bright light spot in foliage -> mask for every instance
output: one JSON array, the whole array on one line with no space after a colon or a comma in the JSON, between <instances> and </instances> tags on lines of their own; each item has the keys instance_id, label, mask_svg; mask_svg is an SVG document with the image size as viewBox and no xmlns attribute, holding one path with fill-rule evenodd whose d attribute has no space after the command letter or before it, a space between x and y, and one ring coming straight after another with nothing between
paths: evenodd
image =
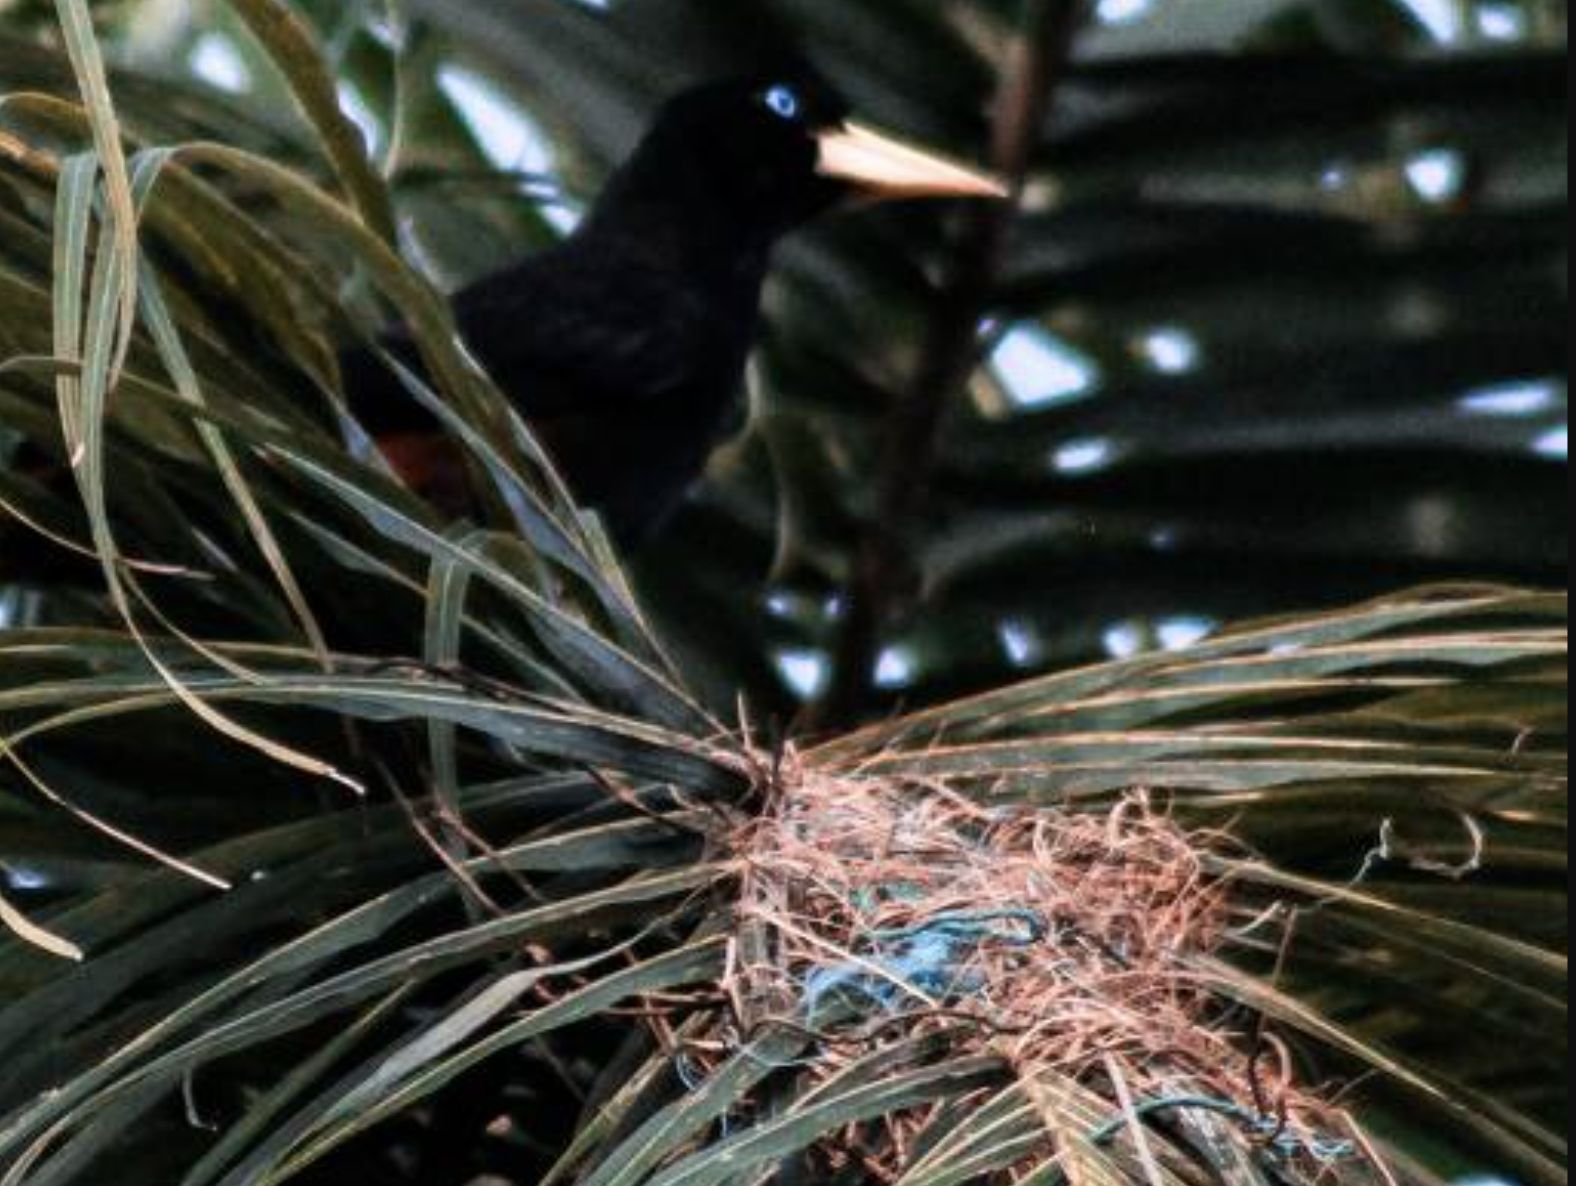
<instances>
[{"instance_id":1,"label":"bright light spot in foliage","mask_svg":"<svg viewBox=\"0 0 1576 1186\"><path fill-rule=\"evenodd\" d=\"M1202 356L1202 348L1196 336L1189 331L1178 327L1165 327L1154 330L1143 339L1142 348L1144 354L1156 371L1169 375L1182 375L1197 369Z\"/></svg>"},{"instance_id":2,"label":"bright light spot in foliage","mask_svg":"<svg viewBox=\"0 0 1576 1186\"><path fill-rule=\"evenodd\" d=\"M242 93L250 89L253 81L251 71L230 38L218 33L204 33L193 45L189 58L191 69L196 76L216 88L233 93Z\"/></svg>"},{"instance_id":3,"label":"bright light spot in foliage","mask_svg":"<svg viewBox=\"0 0 1576 1186\"><path fill-rule=\"evenodd\" d=\"M1093 474L1110 468L1117 460L1119 452L1115 443L1108 438L1093 438L1070 442L1060 447L1052 455L1052 465L1055 471L1063 475L1076 476Z\"/></svg>"},{"instance_id":4,"label":"bright light spot in foliage","mask_svg":"<svg viewBox=\"0 0 1576 1186\"><path fill-rule=\"evenodd\" d=\"M1210 637L1219 627L1220 623L1212 619L1203 617L1179 617L1163 621L1158 625L1156 633L1161 644L1167 651L1180 651L1187 650Z\"/></svg>"},{"instance_id":5,"label":"bright light spot in foliage","mask_svg":"<svg viewBox=\"0 0 1576 1186\"><path fill-rule=\"evenodd\" d=\"M381 152L384 140L382 122L375 113L366 103L357 88L342 82L337 89L341 109L362 132L371 155L376 156Z\"/></svg>"},{"instance_id":6,"label":"bright light spot in foliage","mask_svg":"<svg viewBox=\"0 0 1576 1186\"><path fill-rule=\"evenodd\" d=\"M1102 637L1106 651L1113 659L1127 659L1135 657L1144 650L1144 634L1140 627L1133 623L1120 623L1109 628Z\"/></svg>"},{"instance_id":7,"label":"bright light spot in foliage","mask_svg":"<svg viewBox=\"0 0 1576 1186\"><path fill-rule=\"evenodd\" d=\"M464 67L445 65L438 72L439 83L490 161L500 169L542 177L551 177L554 167L554 153L550 142L540 126L523 107L487 77ZM562 231L571 230L578 221L577 213L555 204L542 207L542 216Z\"/></svg>"},{"instance_id":8,"label":"bright light spot in foliage","mask_svg":"<svg viewBox=\"0 0 1576 1186\"><path fill-rule=\"evenodd\" d=\"M1533 449L1537 455L1551 460L1568 461L1569 455L1569 429L1567 423L1543 435L1534 442Z\"/></svg>"},{"instance_id":9,"label":"bright light spot in foliage","mask_svg":"<svg viewBox=\"0 0 1576 1186\"><path fill-rule=\"evenodd\" d=\"M32 891L48 889L51 884L50 879L42 872L32 868L23 866L7 866L5 870L5 880L12 891Z\"/></svg>"},{"instance_id":10,"label":"bright light spot in foliage","mask_svg":"<svg viewBox=\"0 0 1576 1186\"><path fill-rule=\"evenodd\" d=\"M776 658L776 664L779 672L791 690L804 701L813 700L824 694L830 683L830 665L825 655L815 651L781 651Z\"/></svg>"},{"instance_id":11,"label":"bright light spot in foliage","mask_svg":"<svg viewBox=\"0 0 1576 1186\"><path fill-rule=\"evenodd\" d=\"M1399 0L1400 4L1414 16L1435 41L1445 45L1460 40L1465 31L1463 10L1465 6L1463 0Z\"/></svg>"},{"instance_id":12,"label":"bright light spot in foliage","mask_svg":"<svg viewBox=\"0 0 1576 1186\"><path fill-rule=\"evenodd\" d=\"M990 361L1012 405L1022 410L1039 410L1078 402L1094 394L1100 383L1101 375L1098 363L1038 325L1023 325L1008 331L994 350Z\"/></svg>"},{"instance_id":13,"label":"bright light spot in foliage","mask_svg":"<svg viewBox=\"0 0 1576 1186\"><path fill-rule=\"evenodd\" d=\"M446 65L439 70L439 85L459 111L466 124L492 162L501 168L532 173L546 173L552 168L552 154L547 142L524 109L486 77L462 67Z\"/></svg>"},{"instance_id":14,"label":"bright light spot in foliage","mask_svg":"<svg viewBox=\"0 0 1576 1186\"><path fill-rule=\"evenodd\" d=\"M1474 415L1510 418L1522 418L1536 416L1561 406L1563 393L1562 386L1552 381L1539 380L1527 382L1509 383L1481 390L1462 398L1460 405L1463 410Z\"/></svg>"},{"instance_id":15,"label":"bright light spot in foliage","mask_svg":"<svg viewBox=\"0 0 1576 1186\"><path fill-rule=\"evenodd\" d=\"M1406 165L1406 174L1410 183L1419 196L1432 203L1443 204L1459 198L1465 190L1468 173L1468 163L1464 153L1454 149L1435 149L1418 154Z\"/></svg>"},{"instance_id":16,"label":"bright light spot in foliage","mask_svg":"<svg viewBox=\"0 0 1576 1186\"><path fill-rule=\"evenodd\" d=\"M1528 15L1519 3L1510 2L1480 4L1476 13L1479 32L1488 40L1500 42L1517 43L1527 40L1531 31Z\"/></svg>"},{"instance_id":17,"label":"bright light spot in foliage","mask_svg":"<svg viewBox=\"0 0 1576 1186\"><path fill-rule=\"evenodd\" d=\"M1142 20L1152 12L1155 6L1155 0L1100 0L1096 10L1097 19L1100 23L1110 26L1116 26L1132 24Z\"/></svg>"},{"instance_id":18,"label":"bright light spot in foliage","mask_svg":"<svg viewBox=\"0 0 1576 1186\"><path fill-rule=\"evenodd\" d=\"M0 632L10 629L18 629L34 623L37 619L43 595L37 591L0 586Z\"/></svg>"},{"instance_id":19,"label":"bright light spot in foliage","mask_svg":"<svg viewBox=\"0 0 1576 1186\"><path fill-rule=\"evenodd\" d=\"M910 649L899 647L893 647L884 652L879 661L876 674L876 684L883 689L895 690L913 686L918 673L918 659Z\"/></svg>"},{"instance_id":20,"label":"bright light spot in foliage","mask_svg":"<svg viewBox=\"0 0 1576 1186\"><path fill-rule=\"evenodd\" d=\"M1043 662L1045 654L1044 643L1035 627L1030 623L1020 620L1009 620L1000 624L998 632L1004 650L1011 663L1017 668L1028 668L1037 666Z\"/></svg>"},{"instance_id":21,"label":"bright light spot in foliage","mask_svg":"<svg viewBox=\"0 0 1576 1186\"><path fill-rule=\"evenodd\" d=\"M1335 194L1347 189L1351 184L1353 179L1351 171L1346 165L1330 165L1321 172L1319 182L1321 189L1328 193Z\"/></svg>"}]
</instances>

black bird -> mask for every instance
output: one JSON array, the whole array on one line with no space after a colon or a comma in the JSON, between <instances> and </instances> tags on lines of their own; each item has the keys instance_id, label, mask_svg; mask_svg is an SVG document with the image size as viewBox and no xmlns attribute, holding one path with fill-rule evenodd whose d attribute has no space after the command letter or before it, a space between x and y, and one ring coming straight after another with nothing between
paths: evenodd
<instances>
[{"instance_id":1,"label":"black bird","mask_svg":"<svg viewBox=\"0 0 1576 1186\"><path fill-rule=\"evenodd\" d=\"M617 538L638 543L673 509L703 469L717 437L730 420L758 323L761 292L774 244L793 228L847 201L934 197L1001 198L1006 191L992 179L851 123L847 104L809 71L795 68L781 78L727 82L685 92L667 104L629 161L613 176L582 226L564 242L455 295L456 318L471 348L546 443L582 503L600 510ZM351 406L398 470L441 502L465 503L459 457L389 369L370 352L357 349L340 359ZM96 581L96 566L56 552L0 518L0 580L41 580L57 570ZM407 363L416 364L414 347L395 330L384 344ZM57 468L42 477L70 492L70 476Z\"/></svg>"},{"instance_id":2,"label":"black bird","mask_svg":"<svg viewBox=\"0 0 1576 1186\"><path fill-rule=\"evenodd\" d=\"M848 108L827 84L802 77L720 83L685 92L667 104L629 161L612 177L584 223L561 244L459 292L453 302L459 326L473 352L540 435L581 502L600 511L617 538L636 543L658 526L698 477L735 404L758 323L762 289L774 244L795 227L851 198L1005 197L1005 189L992 178L874 133L850 121ZM421 463L412 445L430 425L391 372L365 351L343 359L350 404L406 476L421 484ZM386 343L399 355L414 353L395 333Z\"/></svg>"}]
</instances>

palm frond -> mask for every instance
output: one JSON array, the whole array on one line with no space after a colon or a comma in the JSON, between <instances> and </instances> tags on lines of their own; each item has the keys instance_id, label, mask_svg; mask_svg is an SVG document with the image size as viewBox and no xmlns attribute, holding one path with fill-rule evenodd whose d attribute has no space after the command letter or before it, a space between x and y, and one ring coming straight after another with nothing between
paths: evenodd
<instances>
[{"instance_id":1,"label":"palm frond","mask_svg":"<svg viewBox=\"0 0 1576 1186\"><path fill-rule=\"evenodd\" d=\"M1224 629L1187 647L1071 669L913 711L814 744L765 743L758 723L782 706L769 628L728 572L775 520L754 477L724 475L697 519L735 533L704 565L685 531L644 588L735 643L715 664L675 662L596 524L581 516L531 435L458 347L444 301L392 246L390 228L436 206L417 166L378 173L339 110L334 70L368 90L442 68L413 43L371 45L340 6L239 4L256 63L276 62L303 120L276 119L136 69L105 69L86 5L69 0L61 43L0 34L0 504L63 577L0 555L0 621L26 596L27 624L0 630L0 1184L364 1182L469 1182L483 1150L515 1180L602 1186L832 1182L1269 1186L1338 1174L1434 1182L1467 1163L1549 1186L1565 1179L1567 642L1565 598L1502 584L1437 587ZM918 260L943 249L943 229L920 214L852 244L833 230L790 259L765 364L779 397L772 447L794 472L823 474L828 432L808 407L858 427L891 383L930 291ZM1040 301L1073 276L1124 325L1134 254L1059 255L1069 219L1108 210L1085 244L1118 243L1151 212L1118 203L1139 157L1165 181L1155 133L1188 95L1174 174L1230 180L1246 166L1212 155L1219 91L1201 89L1203 61L1153 67L1086 65L1048 142L1044 177L1073 203L1035 215L1001 308L1059 326ZM1006 884L982 860L857 881L899 845L836 835L842 809L884 804L895 835L918 819L968 819L937 834L959 853L1027 820L1073 882L1065 920L1018 901L1051 971L1123 976L1139 939L1218 1068L1153 1043L1153 1018L1131 1017L1082 1051L1086 1030L1048 1015L1032 1040L1002 1021L1021 937L919 894ZM653 55L687 25L651 6L629 30L573 6L415 5L455 39L486 30L470 61L506 57L545 117L573 127L581 172L612 155L649 97L701 62ZM754 30L764 48L788 28L851 76L863 106L943 140L975 136L1005 22L997 5L833 6L793 0ZM399 482L347 415L333 360L393 312L412 328L432 380L408 383L465 450L485 500L475 523L453 524ZM993 430L977 425L946 465L958 507L921 566L950 617L1023 549L1056 551L1085 511L1126 540L1157 526L1114 489L1078 511L972 516ZM1173 847L1213 912L1209 926L1100 931L1125 900L1076 889L1121 882L1136 817ZM1461 87L1536 107L1541 64L1508 81L1492 64L1399 62L1376 70L1362 102L1412 112ZM786 568L815 574L789 600L814 617L847 565L844 494L798 487ZM1293 136L1325 76L1246 63L1232 85L1266 90L1255 116ZM443 103L399 150L444 171L482 158ZM1222 240L1296 231L1314 259L1339 215L1307 209L1217 228ZM796 879L783 839L836 859L835 876ZM1543 189L1485 218L1543 227ZM543 233L539 209L489 224L512 241ZM691 16L725 46L738 44L740 16ZM1530 528L1505 566L1526 573L1544 535ZM1498 147L1519 160L1538 151L1541 123ZM1050 413L1031 449L1080 438ZM1164 449L1195 459L1203 438L1166 429ZM714 716L743 686L753 694L738 724ZM1297 545L1324 556L1340 515ZM848 359L848 342L888 342L891 354ZM1183 249L1167 232L1143 260ZM1233 547L1255 530L1228 515ZM607 81L586 96L585 62Z\"/></svg>"}]
</instances>

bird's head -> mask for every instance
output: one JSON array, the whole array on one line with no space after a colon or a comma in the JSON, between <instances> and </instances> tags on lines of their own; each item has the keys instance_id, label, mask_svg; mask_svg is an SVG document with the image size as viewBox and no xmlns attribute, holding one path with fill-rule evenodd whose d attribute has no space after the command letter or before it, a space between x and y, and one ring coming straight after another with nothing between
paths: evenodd
<instances>
[{"instance_id":1,"label":"bird's head","mask_svg":"<svg viewBox=\"0 0 1576 1186\"><path fill-rule=\"evenodd\" d=\"M684 92L666 104L626 172L627 187L648 198L662 196L695 206L697 215L727 219L772 238L848 199L886 200L951 197L1006 198L1008 189L996 178L874 131L851 120L848 106L828 85L807 75L724 82Z\"/></svg>"}]
</instances>

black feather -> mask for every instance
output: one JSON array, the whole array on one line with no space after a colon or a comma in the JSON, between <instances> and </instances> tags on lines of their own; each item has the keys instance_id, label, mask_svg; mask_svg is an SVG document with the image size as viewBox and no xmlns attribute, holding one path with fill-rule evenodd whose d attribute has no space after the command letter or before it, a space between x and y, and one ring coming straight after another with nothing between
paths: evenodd
<instances>
[{"instance_id":1,"label":"black feather","mask_svg":"<svg viewBox=\"0 0 1576 1186\"><path fill-rule=\"evenodd\" d=\"M454 297L455 315L470 348L547 444L580 500L602 512L619 538L636 541L656 528L698 477L721 430L730 422L757 327L761 294L773 246L782 235L837 202L844 188L817 176L815 132L842 122L846 110L832 91L817 79L752 79L688 91L668 104L630 161L612 178L582 227L562 244L469 287ZM366 351L354 351L342 361L351 407L374 435L432 427L395 378ZM799 100L795 119L773 110L766 97L785 84ZM396 331L385 344L411 362L410 345Z\"/></svg>"}]
</instances>

